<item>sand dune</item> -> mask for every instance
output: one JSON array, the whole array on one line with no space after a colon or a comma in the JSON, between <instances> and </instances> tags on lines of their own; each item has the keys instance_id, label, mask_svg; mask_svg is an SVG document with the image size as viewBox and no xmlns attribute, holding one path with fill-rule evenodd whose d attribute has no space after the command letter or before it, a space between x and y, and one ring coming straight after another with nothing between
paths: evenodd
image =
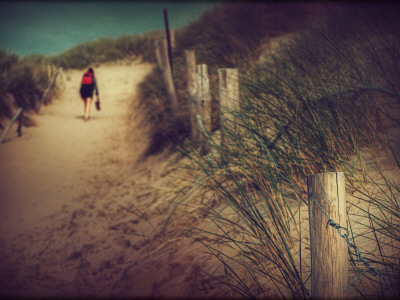
<instances>
[{"instance_id":1,"label":"sand dune","mask_svg":"<svg viewBox=\"0 0 400 300\"><path fill-rule=\"evenodd\" d=\"M143 159L142 154L148 143L147 135L135 106L136 87L152 69L151 65L126 61L95 67L103 108L99 113L93 106L90 122L83 122L83 105L78 93L82 71L72 70L65 73L66 87L52 104L43 108L38 116L34 117L37 127L24 128L22 137L18 138L15 129L9 134L7 143L0 145L0 216L2 220L0 230L0 296L36 297L182 297L232 297L232 292L218 281L228 277L215 256L210 255L190 231L191 226L212 232L217 230L207 216L206 204L182 202L188 190L188 171L177 167L176 161L185 159L176 154L166 152ZM302 236L302 258L309 262L308 209L304 204L301 208L301 226L305 232ZM398 184L399 170L382 151L380 161L384 169ZM207 203L210 207L223 205L223 199L208 198ZM186 198L204 199L199 188ZM168 188L181 185L185 187L180 195ZM360 201L348 197L349 207ZM231 209L225 209L230 218L236 218ZM310 271L303 266L303 279ZM345 295L353 297L358 295L352 291ZM366 162L370 162L370 154L366 153ZM373 245L362 245L364 250ZM356 275L350 273L349 281Z\"/></svg>"},{"instance_id":2,"label":"sand dune","mask_svg":"<svg viewBox=\"0 0 400 300\"><path fill-rule=\"evenodd\" d=\"M207 262L213 259L198 250L200 245L183 234L187 228L184 224L161 236L156 230L165 220L169 206L163 199L157 189L176 168L168 163L167 154L161 154L143 161L139 159L147 144L145 129L139 126L139 117L132 109L135 99L136 87L151 69L152 65L127 62L122 62L95 67L103 109L99 112L92 107L91 119L86 124L83 120L83 104L79 97L78 91L82 71L72 70L65 73L66 88L52 104L42 109L40 115L35 117L36 126L25 129L20 139L12 130L6 143L0 146L1 167L0 172L1 210L0 296L38 297L135 296L226 296L225 289L218 291L208 282L200 269L212 271Z\"/></svg>"}]
</instances>

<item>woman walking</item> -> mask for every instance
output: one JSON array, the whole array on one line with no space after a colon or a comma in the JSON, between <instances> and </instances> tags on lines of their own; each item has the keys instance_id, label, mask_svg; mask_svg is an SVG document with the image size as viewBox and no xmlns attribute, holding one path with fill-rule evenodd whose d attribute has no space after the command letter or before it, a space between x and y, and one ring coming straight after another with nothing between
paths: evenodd
<instances>
[{"instance_id":1,"label":"woman walking","mask_svg":"<svg viewBox=\"0 0 400 300\"><path fill-rule=\"evenodd\" d=\"M96 97L97 95L96 106L97 110L100 110L100 102L99 93L96 80L93 69L89 68L84 74L82 80L80 89L80 93L81 97L84 102L84 118L85 122L88 121L90 114L91 105L93 96L93 91L96 90Z\"/></svg>"}]
</instances>

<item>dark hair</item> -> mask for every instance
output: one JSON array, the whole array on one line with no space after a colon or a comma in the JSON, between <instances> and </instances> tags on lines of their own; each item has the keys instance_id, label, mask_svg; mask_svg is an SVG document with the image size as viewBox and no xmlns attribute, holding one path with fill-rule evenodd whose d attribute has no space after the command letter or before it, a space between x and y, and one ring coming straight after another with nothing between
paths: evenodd
<instances>
[{"instance_id":1,"label":"dark hair","mask_svg":"<svg viewBox=\"0 0 400 300\"><path fill-rule=\"evenodd\" d=\"M88 70L88 72L92 73L93 75L94 73L93 68L90 67Z\"/></svg>"}]
</instances>

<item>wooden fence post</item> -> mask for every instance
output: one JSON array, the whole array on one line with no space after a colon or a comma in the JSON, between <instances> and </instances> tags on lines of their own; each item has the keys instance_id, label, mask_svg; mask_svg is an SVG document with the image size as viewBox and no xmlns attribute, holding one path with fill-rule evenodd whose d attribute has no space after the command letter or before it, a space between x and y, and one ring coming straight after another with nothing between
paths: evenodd
<instances>
[{"instance_id":1,"label":"wooden fence post","mask_svg":"<svg viewBox=\"0 0 400 300\"><path fill-rule=\"evenodd\" d=\"M197 67L197 101L200 112L197 117L199 123L201 122L202 124L197 124L200 130L200 150L201 154L205 154L209 151L210 147L210 143L209 139L206 134L211 133L211 113L212 115L211 106L211 99L208 73L206 64L198 64ZM203 132L204 129L207 132ZM200 128L203 126L204 128Z\"/></svg>"},{"instance_id":2,"label":"wooden fence post","mask_svg":"<svg viewBox=\"0 0 400 300\"><path fill-rule=\"evenodd\" d=\"M169 100L170 100L172 110L175 117L177 116L178 112L178 103L172 75L171 69L169 63L168 53L167 46L167 42L165 38L158 43L158 46L159 50L156 49L156 55L158 55L157 52L158 51L160 52L159 56L161 68L163 75Z\"/></svg>"},{"instance_id":3,"label":"wooden fence post","mask_svg":"<svg viewBox=\"0 0 400 300\"><path fill-rule=\"evenodd\" d=\"M238 132L237 121L234 112L239 112L239 84L238 69L218 69L219 85L220 113L220 124L222 156L222 162L225 162L225 155L226 143L228 139L226 136L226 131Z\"/></svg>"},{"instance_id":4,"label":"wooden fence post","mask_svg":"<svg viewBox=\"0 0 400 300\"><path fill-rule=\"evenodd\" d=\"M175 31L174 29L171 29L170 32L171 48L174 49L176 48Z\"/></svg>"},{"instance_id":5,"label":"wooden fence post","mask_svg":"<svg viewBox=\"0 0 400 300\"><path fill-rule=\"evenodd\" d=\"M5 139L7 136L12 126L17 119L21 116L23 112L23 108L20 107L17 111L17 112L11 120L9 124L4 131L0 138L0 143L4 143ZM18 128L17 130L18 132L19 137L20 135L20 128Z\"/></svg>"},{"instance_id":6,"label":"wooden fence post","mask_svg":"<svg viewBox=\"0 0 400 300\"><path fill-rule=\"evenodd\" d=\"M327 218L312 198L309 198L309 207L310 238L311 246L311 290L313 298L344 298L344 293L347 283L347 266L348 260L347 243L338 233L336 229L327 225ZM330 172L310 175L307 178L308 193L318 202L332 220L345 228L347 223L346 216L345 183L345 177L343 172Z\"/></svg>"},{"instance_id":7,"label":"wooden fence post","mask_svg":"<svg viewBox=\"0 0 400 300\"><path fill-rule=\"evenodd\" d=\"M156 40L154 43L155 53L159 69L162 71L163 71L163 69L161 57L161 53L160 46L161 40Z\"/></svg>"},{"instance_id":8,"label":"wooden fence post","mask_svg":"<svg viewBox=\"0 0 400 300\"><path fill-rule=\"evenodd\" d=\"M196 147L199 145L200 139L200 134L198 130L196 115L199 113L199 109L197 101L197 84L196 65L195 50L186 50L185 53L186 62L187 70L188 88L189 102L189 108L191 127L191 132L190 136L192 144Z\"/></svg>"}]
</instances>

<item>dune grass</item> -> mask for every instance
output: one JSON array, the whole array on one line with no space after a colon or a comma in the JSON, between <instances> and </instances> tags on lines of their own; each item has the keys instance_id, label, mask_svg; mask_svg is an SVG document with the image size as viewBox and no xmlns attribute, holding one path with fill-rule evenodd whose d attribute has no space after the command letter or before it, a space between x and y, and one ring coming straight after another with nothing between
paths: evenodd
<instances>
[{"instance_id":1,"label":"dune grass","mask_svg":"<svg viewBox=\"0 0 400 300\"><path fill-rule=\"evenodd\" d=\"M247 297L284 297L305 298L310 296L310 246L300 239L300 221L298 215L308 201L300 191L306 191L306 175L320 172L343 171L347 181L348 223L352 241L363 251L363 257L380 273L374 276L353 249L349 247L349 260L351 268L351 280L355 279L346 295L369 298L399 296L399 260L400 192L398 176L399 144L390 132L391 127L399 127L400 83L398 59L400 52L399 23L396 17L396 7L372 6L361 9L356 7L337 7L334 13L321 13L320 18L300 33L296 33L274 53L265 53L263 61L241 71L241 97L231 100L240 102L241 111L234 111L240 131L233 131L231 126L221 128L228 137L227 146L221 149L217 131L212 136L213 151L202 157L188 145L183 151L196 162L199 172L207 175L201 185L208 190L214 192L217 199L224 199L229 203L226 207L215 209L204 207L217 227L216 231L199 230L198 234L204 239L204 244L221 262L227 276L224 283L232 287L236 294ZM382 156L391 161L389 165L382 166ZM226 164L221 162L221 156L225 157Z\"/></svg>"},{"instance_id":2,"label":"dune grass","mask_svg":"<svg viewBox=\"0 0 400 300\"><path fill-rule=\"evenodd\" d=\"M156 67L140 87L141 109L151 127L150 133L152 141L147 154L154 153L171 144L182 144L186 153L196 164L191 166L204 175L198 185L215 196L202 199L203 209L215 224L216 231L198 230L206 247L219 258L226 275L224 283L231 287L236 295L248 297L288 297L305 298L310 296L308 255L310 246L302 242L298 215L307 202L302 194L281 177L281 173L301 190L305 190L305 175L333 170L346 172L349 228L352 241L361 247L366 258L381 273L377 277L367 272L350 288L359 296L367 297L386 296L399 297L399 200L400 192L399 183L390 176L378 157L382 153L391 159L392 166L399 168L399 147L388 131L387 122L398 127L399 119L396 113L400 99L399 57L400 53L398 11L396 6L374 5L361 8L355 6L296 4L233 3L217 6L187 27L176 31L177 46L174 52L174 76L180 108L180 121L177 128L171 117L161 74ZM83 68L93 64L121 59L131 56L155 63L153 43L165 33L156 33L135 37L126 36L115 39L102 39L78 46L54 57L33 56L23 59L0 51L0 95L1 115L9 117L15 104L34 109L48 83L47 65L51 63L64 68ZM218 99L217 68L236 67L240 70L241 94L239 99L241 111L235 113L241 130L237 132L228 128L220 128L217 121L211 134L213 151L202 157L185 142L189 132L188 102L184 50L196 50L197 63L207 63L210 77L212 99ZM271 39L288 33L291 37L273 53L265 52L264 47ZM367 269L350 248L349 258L354 278ZM219 129L224 130L229 142L223 153L219 143ZM367 165L365 150L371 151L373 164ZM225 208L211 203L216 199L229 203ZM221 163L222 154L228 163Z\"/></svg>"},{"instance_id":3,"label":"dune grass","mask_svg":"<svg viewBox=\"0 0 400 300\"><path fill-rule=\"evenodd\" d=\"M10 54L4 51L0 51L0 127L4 126L1 122L12 117L18 107L22 107L26 111L30 111L35 110L38 106L43 94L49 83L48 73L47 69L48 63L47 59L42 56L31 56L21 59L16 54Z\"/></svg>"},{"instance_id":4,"label":"dune grass","mask_svg":"<svg viewBox=\"0 0 400 300\"><path fill-rule=\"evenodd\" d=\"M229 3L218 5L203 14L200 18L189 25L176 31L176 47L173 52L174 80L177 95L180 114L178 123L171 119L171 109L166 94L160 71L156 68L141 85L139 94L142 104L141 109L151 122L151 128L150 133L152 142L147 152L151 154L161 151L168 146L182 143L189 133L189 115L185 58L184 50L195 50L197 64L207 64L210 77L212 99L217 99L218 95L217 76L217 68L244 67L261 54L262 46L267 39L282 34L302 29L311 17L311 5L306 6L294 4L290 5L275 3L266 6L261 3ZM218 124L214 124L216 129Z\"/></svg>"},{"instance_id":5,"label":"dune grass","mask_svg":"<svg viewBox=\"0 0 400 300\"><path fill-rule=\"evenodd\" d=\"M51 62L56 65L66 69L73 68L82 69L88 67L89 65L120 60L128 58L135 59L141 59L147 62L155 62L154 51L154 40L159 38L163 35L163 31L155 31L144 34L131 36L129 35L124 35L117 38L104 38L80 44L57 55L50 57Z\"/></svg>"}]
</instances>

